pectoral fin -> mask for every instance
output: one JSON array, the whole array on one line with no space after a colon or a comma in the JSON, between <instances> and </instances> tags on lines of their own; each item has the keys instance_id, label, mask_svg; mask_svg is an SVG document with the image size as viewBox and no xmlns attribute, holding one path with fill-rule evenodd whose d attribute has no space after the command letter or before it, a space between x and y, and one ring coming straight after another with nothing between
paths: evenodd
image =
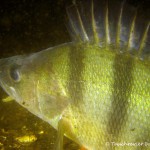
<instances>
[{"instance_id":1,"label":"pectoral fin","mask_svg":"<svg viewBox=\"0 0 150 150\"><path fill-rule=\"evenodd\" d=\"M64 126L62 118L58 123L58 133L56 143L55 150L63 150L63 142L64 130Z\"/></svg>"},{"instance_id":2,"label":"pectoral fin","mask_svg":"<svg viewBox=\"0 0 150 150\"><path fill-rule=\"evenodd\" d=\"M65 135L80 145L80 143L76 137L73 131L73 128L70 122L69 123L69 119L65 118L62 118L58 123L58 134L56 143L55 150L63 150L63 139L64 135Z\"/></svg>"}]
</instances>

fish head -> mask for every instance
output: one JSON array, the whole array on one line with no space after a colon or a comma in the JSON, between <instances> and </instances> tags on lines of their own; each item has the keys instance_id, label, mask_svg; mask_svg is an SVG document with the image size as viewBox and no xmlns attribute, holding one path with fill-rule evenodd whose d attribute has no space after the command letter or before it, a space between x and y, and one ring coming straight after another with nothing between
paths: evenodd
<instances>
[{"instance_id":1,"label":"fish head","mask_svg":"<svg viewBox=\"0 0 150 150\"><path fill-rule=\"evenodd\" d=\"M65 94L65 93L61 84L57 78L55 73L52 68L52 62L48 62L49 58L45 54L41 56L41 54L32 54L34 55L24 56L17 56L1 59L0 60L0 86L5 90L7 94L15 100L21 105L27 109L32 113L41 118L44 120L48 121L53 118L61 114L64 109L68 104L68 99Z\"/></svg>"},{"instance_id":2,"label":"fish head","mask_svg":"<svg viewBox=\"0 0 150 150\"><path fill-rule=\"evenodd\" d=\"M0 60L0 84L1 86L6 92L9 96L16 100L19 104L24 105L24 107L34 107L30 105L34 103L35 103L36 94L35 91L36 82L35 81L36 76L35 75L35 68L36 70L35 63L30 62L32 60L25 56L16 56L12 57L6 58ZM32 61L34 62L33 59ZM33 66L34 64L34 68Z\"/></svg>"},{"instance_id":3,"label":"fish head","mask_svg":"<svg viewBox=\"0 0 150 150\"><path fill-rule=\"evenodd\" d=\"M19 56L14 56L16 57L3 58L5 59L0 59L0 84L3 88L8 94L10 96L14 99L20 101L21 101L22 97L20 91L19 93L20 89L20 84L22 83L23 79L22 72L21 74L22 68L23 58Z\"/></svg>"}]
</instances>

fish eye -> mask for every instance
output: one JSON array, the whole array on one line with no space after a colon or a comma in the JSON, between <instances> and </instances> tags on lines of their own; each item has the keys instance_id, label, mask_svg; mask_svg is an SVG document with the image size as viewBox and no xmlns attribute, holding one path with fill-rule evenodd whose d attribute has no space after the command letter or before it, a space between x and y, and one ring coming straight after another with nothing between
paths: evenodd
<instances>
[{"instance_id":1,"label":"fish eye","mask_svg":"<svg viewBox=\"0 0 150 150\"><path fill-rule=\"evenodd\" d=\"M20 74L18 70L19 69L14 69L13 67L10 71L10 75L11 79L12 79L16 82L19 82L20 80Z\"/></svg>"}]
</instances>

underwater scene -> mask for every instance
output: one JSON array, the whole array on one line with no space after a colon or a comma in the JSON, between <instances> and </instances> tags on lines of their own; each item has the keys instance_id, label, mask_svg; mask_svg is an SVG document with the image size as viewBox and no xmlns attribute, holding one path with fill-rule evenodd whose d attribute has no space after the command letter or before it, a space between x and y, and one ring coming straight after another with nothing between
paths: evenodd
<instances>
[{"instance_id":1,"label":"underwater scene","mask_svg":"<svg viewBox=\"0 0 150 150\"><path fill-rule=\"evenodd\" d=\"M150 29L149 10L150 2L146 0L87 0L86 4L84 0L10 0L0 1L0 150L71 150L129 150L146 150L150 149ZM138 21L138 11L141 17ZM49 103L49 99L55 100ZM24 82L20 84L23 78Z\"/></svg>"},{"instance_id":2,"label":"underwater scene","mask_svg":"<svg viewBox=\"0 0 150 150\"><path fill-rule=\"evenodd\" d=\"M19 0L11 1L8 0L0 2L0 58L8 57L16 55L24 54L28 54L32 53L70 41L70 37L67 30L65 26L65 19L64 21L66 10L66 3L71 3L64 0L47 0L43 1L31 0L25 0L21 1ZM6 99L7 95L0 86L0 150L49 150L54 148L54 144L56 140L56 136L57 132L49 124L28 112L25 108L21 107L15 101L11 101L3 102L2 99ZM77 149L79 145L77 145L66 138L65 141L65 149Z\"/></svg>"}]
</instances>

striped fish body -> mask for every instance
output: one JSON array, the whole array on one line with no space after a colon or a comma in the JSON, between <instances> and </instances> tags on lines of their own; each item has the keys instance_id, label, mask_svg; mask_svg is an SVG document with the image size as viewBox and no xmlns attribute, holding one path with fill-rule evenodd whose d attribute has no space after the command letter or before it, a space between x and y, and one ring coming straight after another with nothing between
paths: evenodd
<instances>
[{"instance_id":1,"label":"striped fish body","mask_svg":"<svg viewBox=\"0 0 150 150\"><path fill-rule=\"evenodd\" d=\"M150 81L150 68L149 59L145 55L148 51L149 47L148 43L149 23L143 26L143 30L137 34L135 20L136 12L133 16L127 29L127 34L121 31L126 28L122 26L123 3L121 3L116 23L110 22L109 21L109 7L108 3L102 2L103 11L98 19L95 6L93 1L90 6L90 24L85 25L88 22L80 12L86 9L78 9L76 5L67 9L69 18L71 32L75 40L81 40L78 42L73 42L65 44L36 53L29 56L16 56L0 60L0 84L6 92L16 100L20 104L34 114L49 123L58 130L58 138L57 149L62 149L62 136L65 135L79 144L90 150L109 149L122 149L119 145L123 145L123 149L135 149L148 148L145 144L150 142ZM98 22L99 18L102 18L103 24ZM110 27L110 23L113 25ZM113 28L115 24L116 28Z\"/></svg>"},{"instance_id":2,"label":"striped fish body","mask_svg":"<svg viewBox=\"0 0 150 150\"><path fill-rule=\"evenodd\" d=\"M116 147L113 142L118 143L143 143L149 139L150 130L149 125L150 124L149 117L150 104L149 99L150 94L149 90L150 88L148 83L150 82L149 72L150 72L148 65L128 55L125 55L112 52L93 46L89 48L87 47L83 53L83 60L79 63L83 65L82 68L82 73L79 71L80 65L74 66L75 70L77 67L77 74L74 74L70 84L68 93L73 96L70 98L75 100L75 105L71 106L67 112L72 115L69 115L70 124L74 123L73 128L74 132L78 137L79 141L89 149L95 150L100 149L122 149ZM137 146L134 146L129 149L137 149ZM128 144L127 146L122 146L126 149L130 148L129 147ZM76 105L76 100L78 101Z\"/></svg>"}]
</instances>

